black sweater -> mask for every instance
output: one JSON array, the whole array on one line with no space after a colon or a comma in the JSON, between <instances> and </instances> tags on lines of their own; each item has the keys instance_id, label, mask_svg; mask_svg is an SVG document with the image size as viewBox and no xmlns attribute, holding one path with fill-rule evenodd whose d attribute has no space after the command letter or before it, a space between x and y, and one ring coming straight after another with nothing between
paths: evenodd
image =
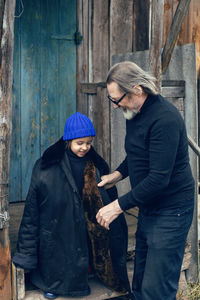
<instances>
[{"instance_id":1,"label":"black sweater","mask_svg":"<svg viewBox=\"0 0 200 300\"><path fill-rule=\"evenodd\" d=\"M176 213L192 207L193 207L194 189L194 182L189 163L188 144L185 126L182 117L176 107L159 95L149 95L138 114L134 119L126 121L126 129L125 148L127 156L117 170L125 177L129 176L132 189L130 192L119 198L119 205L124 210L131 208L135 206L139 206L142 212L150 214L172 212Z\"/></svg>"}]
</instances>

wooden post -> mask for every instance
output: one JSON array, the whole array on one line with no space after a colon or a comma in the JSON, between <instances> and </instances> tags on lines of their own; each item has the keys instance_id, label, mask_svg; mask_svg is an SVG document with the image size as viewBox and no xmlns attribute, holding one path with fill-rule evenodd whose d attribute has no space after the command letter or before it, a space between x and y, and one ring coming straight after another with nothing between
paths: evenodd
<instances>
[{"instance_id":1,"label":"wooden post","mask_svg":"<svg viewBox=\"0 0 200 300\"><path fill-rule=\"evenodd\" d=\"M14 264L12 264L12 300L23 300L25 296L25 279L24 270L20 268L16 268Z\"/></svg>"},{"instance_id":2,"label":"wooden post","mask_svg":"<svg viewBox=\"0 0 200 300\"><path fill-rule=\"evenodd\" d=\"M180 0L173 19L172 22L165 44L162 54L162 69L163 73L165 72L171 59L171 58L175 45L183 20L186 15L187 11L188 13L189 5L191 0Z\"/></svg>"},{"instance_id":3,"label":"wooden post","mask_svg":"<svg viewBox=\"0 0 200 300\"><path fill-rule=\"evenodd\" d=\"M0 300L11 300L11 274L10 270L11 264L9 239L8 230L8 222L9 218L8 211L9 187L9 175L10 153L11 124L11 109L12 99L11 101L12 85L13 47L14 39L14 22L15 0L5 0L5 7L3 1L1 1L0 9L4 8L4 12L0 11L0 17L3 16L3 30L0 30L2 33L1 43L0 88ZM1 25L2 23L0 19Z\"/></svg>"},{"instance_id":4,"label":"wooden post","mask_svg":"<svg viewBox=\"0 0 200 300\"><path fill-rule=\"evenodd\" d=\"M161 67L161 54L162 40L163 24L164 4L164 0L152 0L151 17L151 38L150 42L149 61L149 68L151 72L157 79L157 86L159 91L161 91L161 79L162 81L161 74L162 74Z\"/></svg>"}]
</instances>

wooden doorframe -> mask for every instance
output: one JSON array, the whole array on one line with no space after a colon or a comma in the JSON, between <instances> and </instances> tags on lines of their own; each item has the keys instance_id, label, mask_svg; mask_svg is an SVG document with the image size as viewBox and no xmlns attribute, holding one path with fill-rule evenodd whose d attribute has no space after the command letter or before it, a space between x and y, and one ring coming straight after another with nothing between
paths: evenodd
<instances>
[{"instance_id":1,"label":"wooden doorframe","mask_svg":"<svg viewBox=\"0 0 200 300\"><path fill-rule=\"evenodd\" d=\"M0 90L1 99L0 104L0 134L1 138L0 143L0 300L11 300L11 272L10 268L11 264L10 249L8 228L9 214L8 216L9 186L9 177L10 155L10 146L12 119L11 121L12 97L12 80L13 58L14 32L14 22L15 4L15 0L0 0L0 26L1 48L0 50L1 54L0 58L1 60L0 71L1 75Z\"/></svg>"}]
</instances>

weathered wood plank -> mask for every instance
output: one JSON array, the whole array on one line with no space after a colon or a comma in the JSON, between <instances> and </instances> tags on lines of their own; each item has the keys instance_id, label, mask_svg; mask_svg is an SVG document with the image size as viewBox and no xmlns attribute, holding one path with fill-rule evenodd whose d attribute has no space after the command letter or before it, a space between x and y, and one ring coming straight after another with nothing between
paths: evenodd
<instances>
[{"instance_id":1,"label":"weathered wood plank","mask_svg":"<svg viewBox=\"0 0 200 300\"><path fill-rule=\"evenodd\" d=\"M1 97L0 108L0 137L1 135L0 144L0 183L9 183L10 151L11 129L11 117L12 97L11 99L12 91L12 69L13 63L14 21L15 1L6 0L3 17L3 24L1 44L1 53L2 53L0 65L0 93ZM0 229L0 300L11 300L11 277L10 266L11 262L8 229L8 223L6 222L3 228ZM8 198L9 191L8 184L0 184L0 214L8 213Z\"/></svg>"},{"instance_id":2,"label":"weathered wood plank","mask_svg":"<svg viewBox=\"0 0 200 300\"><path fill-rule=\"evenodd\" d=\"M149 60L149 68L154 76L156 77L158 90L160 90L161 84L161 52L162 42L163 24L164 4L164 0L152 0L151 19L151 39L150 43Z\"/></svg>"},{"instance_id":3,"label":"weathered wood plank","mask_svg":"<svg viewBox=\"0 0 200 300\"><path fill-rule=\"evenodd\" d=\"M0 40L2 40L2 34L3 22L4 12L5 4L5 0L1 0L0 3ZM0 49L0 62L2 58L2 56L1 47Z\"/></svg>"},{"instance_id":4,"label":"weathered wood plank","mask_svg":"<svg viewBox=\"0 0 200 300\"><path fill-rule=\"evenodd\" d=\"M111 0L110 3L110 58L110 64L112 64L112 55L115 54L123 53L128 52L132 52L133 46L132 40L133 36L133 1L131 0Z\"/></svg>"},{"instance_id":5,"label":"weathered wood plank","mask_svg":"<svg viewBox=\"0 0 200 300\"><path fill-rule=\"evenodd\" d=\"M99 82L95 83L81 83L80 85L80 89L81 93L90 94L97 94L97 88L99 87L106 88L106 83L104 82Z\"/></svg>"},{"instance_id":6,"label":"weathered wood plank","mask_svg":"<svg viewBox=\"0 0 200 300\"><path fill-rule=\"evenodd\" d=\"M92 3L91 36L91 57L90 66L91 72L89 79L95 82L101 81L105 81L105 76L106 76L109 64L109 49L108 45L109 19L109 4L107 0L97 1L99 0L93 0ZM89 110L88 114L92 121L97 132L97 137L94 141L94 145L99 154L105 158L108 163L110 163L109 159L110 155L108 151L105 150L105 145L102 140L106 140L108 149L110 149L110 135L109 104L105 101L104 101L101 87L97 87L97 96L89 96Z\"/></svg>"},{"instance_id":7,"label":"weathered wood plank","mask_svg":"<svg viewBox=\"0 0 200 300\"><path fill-rule=\"evenodd\" d=\"M13 282L12 289L12 300L23 300L25 296L25 281L24 270L20 268L16 268L14 264L12 264L12 284Z\"/></svg>"},{"instance_id":8,"label":"weathered wood plank","mask_svg":"<svg viewBox=\"0 0 200 300\"><path fill-rule=\"evenodd\" d=\"M162 87L176 87L174 86L181 87L185 87L185 81L183 80L162 80Z\"/></svg>"},{"instance_id":9,"label":"weathered wood plank","mask_svg":"<svg viewBox=\"0 0 200 300\"><path fill-rule=\"evenodd\" d=\"M89 11L88 10L88 0L77 0L77 27L80 32L83 36L83 40L81 44L77 47L77 55L76 59L77 63L77 78L76 76L77 82L77 111L78 111L86 115L87 115L88 109L88 96L83 94L80 89L80 83L83 82L88 82L89 80L89 67L88 46L89 42L88 29L88 24L89 20L88 15Z\"/></svg>"},{"instance_id":10,"label":"weathered wood plank","mask_svg":"<svg viewBox=\"0 0 200 300\"><path fill-rule=\"evenodd\" d=\"M133 1L127 1L119 0L121 1L111 0L110 7L110 65L114 65L113 64L112 56L116 54L123 53L132 52L133 48L133 41L132 41L134 33L133 28L134 21L133 14ZM123 159L124 157L123 149L124 143L124 139L119 137L124 137L124 128L123 126L125 121L122 115L119 111L113 109L111 104L110 111L110 123L111 137L110 135L111 143L111 170L114 170ZM124 180L123 184L119 183L117 187L120 195L124 194L125 192L129 190L129 184L128 180Z\"/></svg>"},{"instance_id":11,"label":"weathered wood plank","mask_svg":"<svg viewBox=\"0 0 200 300\"><path fill-rule=\"evenodd\" d=\"M10 155L10 182L11 182L9 194L10 198L10 202L13 201L20 201L22 193L22 185L21 154L21 122L20 118L21 112L21 98L20 96L21 92L19 87L21 86L20 79L21 81L20 57L20 18L15 18L14 29L14 51L13 58L14 62L13 73L12 99L12 129L13 127L12 133ZM19 15L21 11L21 6L19 1L17 1L16 6L15 15Z\"/></svg>"},{"instance_id":12,"label":"weathered wood plank","mask_svg":"<svg viewBox=\"0 0 200 300\"><path fill-rule=\"evenodd\" d=\"M149 48L149 17L150 1L148 0L134 0L133 3L133 52L145 50ZM142 12L142 16L141 18L141 14Z\"/></svg>"},{"instance_id":13,"label":"weathered wood plank","mask_svg":"<svg viewBox=\"0 0 200 300\"><path fill-rule=\"evenodd\" d=\"M171 24L175 10L173 5L174 1L175 0L165 0L164 4L164 8L163 25L163 32L162 45L163 47L166 41L167 36L169 32Z\"/></svg>"},{"instance_id":14,"label":"weathered wood plank","mask_svg":"<svg viewBox=\"0 0 200 300\"><path fill-rule=\"evenodd\" d=\"M104 157L106 161L110 164L111 149L110 140L110 129L109 116L110 112L109 107L109 102L106 97L106 89L98 86L97 91L97 100L99 103L99 114L97 128L98 132L97 133L97 137L96 141L98 146L98 150L100 154Z\"/></svg>"},{"instance_id":15,"label":"weathered wood plank","mask_svg":"<svg viewBox=\"0 0 200 300\"><path fill-rule=\"evenodd\" d=\"M174 48L177 40L178 35L180 31L183 20L186 15L188 11L190 2L192 0L180 0L173 19L166 41L162 54L162 72L164 73L166 70L169 64L172 54Z\"/></svg>"},{"instance_id":16,"label":"weathered wood plank","mask_svg":"<svg viewBox=\"0 0 200 300\"><path fill-rule=\"evenodd\" d=\"M92 82L105 81L107 72L109 67L109 47L108 49L109 37L108 33L109 27L109 6L107 0L93 0L92 13L93 11L92 18L92 55Z\"/></svg>"},{"instance_id":17,"label":"weathered wood plank","mask_svg":"<svg viewBox=\"0 0 200 300\"><path fill-rule=\"evenodd\" d=\"M41 15L40 10L40 5L39 1L29 0L22 0L26 8L22 16L21 21L21 84L19 88L21 89L21 129L21 167L23 171L22 174L22 195L20 200L25 199L30 181L32 170L34 163L40 156L40 141L38 137L40 136L40 116L38 112L40 111L40 93L35 91L40 91L41 86L40 83L41 76L40 75L40 57L38 54L38 49L40 49L40 39L38 35L41 29L40 18Z\"/></svg>"},{"instance_id":18,"label":"weathered wood plank","mask_svg":"<svg viewBox=\"0 0 200 300\"><path fill-rule=\"evenodd\" d=\"M199 70L200 60L200 26L199 18L200 10L200 1L198 0L193 0L192 2L191 0L189 7L188 12L182 23L180 31L178 36L177 39L176 45L182 45L190 43L196 43L197 55L198 59L197 60L197 70ZM163 36L163 47L164 47L167 36L171 26L173 17L177 8L179 1L171 0L165 0L165 6Z\"/></svg>"},{"instance_id":19,"label":"weathered wood plank","mask_svg":"<svg viewBox=\"0 0 200 300\"><path fill-rule=\"evenodd\" d=\"M180 87L174 86L176 87L162 87L161 92L162 95L167 98L180 98L185 97L185 88L184 86Z\"/></svg>"}]
</instances>

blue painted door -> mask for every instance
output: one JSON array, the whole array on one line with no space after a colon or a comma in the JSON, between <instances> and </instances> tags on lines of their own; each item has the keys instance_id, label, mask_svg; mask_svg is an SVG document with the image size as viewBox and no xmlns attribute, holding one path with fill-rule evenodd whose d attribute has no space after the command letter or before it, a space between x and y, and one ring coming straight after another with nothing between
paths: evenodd
<instances>
[{"instance_id":1,"label":"blue painted door","mask_svg":"<svg viewBox=\"0 0 200 300\"><path fill-rule=\"evenodd\" d=\"M76 0L17 0L16 3L14 56L12 124L13 128L11 148L10 177L10 201L12 202L24 200L26 196L30 182L31 174L34 163L48 146L56 141L59 137L63 135L64 125L67 117L76 111L76 46L73 38L76 31Z\"/></svg>"}]
</instances>

